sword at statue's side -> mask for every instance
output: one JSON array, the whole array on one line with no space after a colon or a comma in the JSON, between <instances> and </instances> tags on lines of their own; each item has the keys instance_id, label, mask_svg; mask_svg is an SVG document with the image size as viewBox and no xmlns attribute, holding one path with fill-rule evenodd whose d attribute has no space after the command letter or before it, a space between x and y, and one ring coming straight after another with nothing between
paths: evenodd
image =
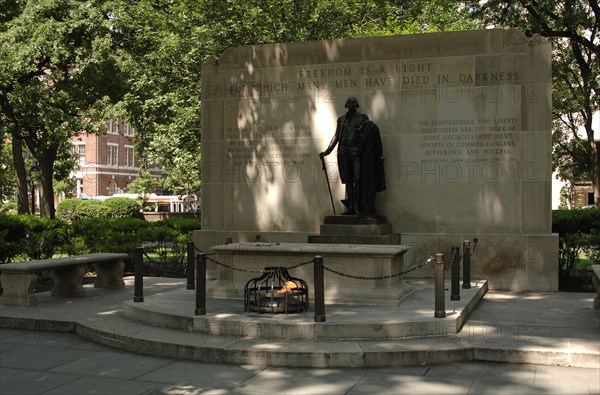
<instances>
[{"instance_id":1,"label":"sword at statue's side","mask_svg":"<svg viewBox=\"0 0 600 395\"><path fill-rule=\"evenodd\" d=\"M325 177L326 179L329 192L333 210L334 215L336 215L336 212L333 199L332 193L329 180L325 162L324 160L324 156L319 155L322 162L322 167L325 173Z\"/></svg>"}]
</instances>

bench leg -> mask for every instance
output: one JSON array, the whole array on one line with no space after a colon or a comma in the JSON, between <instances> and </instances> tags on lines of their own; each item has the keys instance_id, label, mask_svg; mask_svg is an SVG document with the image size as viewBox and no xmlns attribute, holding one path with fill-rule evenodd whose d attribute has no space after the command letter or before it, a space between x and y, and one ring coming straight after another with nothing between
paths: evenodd
<instances>
[{"instance_id":1,"label":"bench leg","mask_svg":"<svg viewBox=\"0 0 600 395\"><path fill-rule=\"evenodd\" d=\"M100 288L117 289L124 288L125 284L123 280L123 276L125 265L124 261L118 260L119 261L107 262L100 264L95 264L96 278L94 285L95 288Z\"/></svg>"},{"instance_id":2,"label":"bench leg","mask_svg":"<svg viewBox=\"0 0 600 395\"><path fill-rule=\"evenodd\" d=\"M28 307L36 305L37 301L34 292L37 280L37 277L35 273L11 273L3 272L0 276L0 282L3 288L3 292L0 298L0 305Z\"/></svg>"},{"instance_id":3,"label":"bench leg","mask_svg":"<svg viewBox=\"0 0 600 395\"><path fill-rule=\"evenodd\" d=\"M51 296L66 297L82 297L86 295L82 285L83 279L85 272L85 268L81 266L73 266L69 267L53 269L54 285L51 291Z\"/></svg>"}]
</instances>

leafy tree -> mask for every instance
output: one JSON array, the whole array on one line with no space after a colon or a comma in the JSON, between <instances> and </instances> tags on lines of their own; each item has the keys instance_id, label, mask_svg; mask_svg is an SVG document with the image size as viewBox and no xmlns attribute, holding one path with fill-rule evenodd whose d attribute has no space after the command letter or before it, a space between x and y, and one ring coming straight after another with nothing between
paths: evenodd
<instances>
[{"instance_id":1,"label":"leafy tree","mask_svg":"<svg viewBox=\"0 0 600 395\"><path fill-rule=\"evenodd\" d=\"M145 169L158 163L168 176L162 181L167 188L194 191L199 188L201 135L200 120L201 65L211 56L219 56L226 48L240 45L453 30L474 27L461 3L445 0L422 1L416 0L392 1L366 0L350 3L344 0L135 0L0 0L0 105L2 109L0 129L12 136L13 159L17 177L19 207L27 207L27 175L22 153L26 146L40 163L43 213L54 216L52 178L65 173L67 168L55 169L63 145L77 132L101 132L104 128L102 121L114 115L128 119L142 137L137 147Z\"/></svg>"},{"instance_id":2,"label":"leafy tree","mask_svg":"<svg viewBox=\"0 0 600 395\"><path fill-rule=\"evenodd\" d=\"M0 201L10 198L12 198L13 186L15 184L14 167L12 160L10 145L5 143L5 139L0 131Z\"/></svg>"},{"instance_id":3,"label":"leafy tree","mask_svg":"<svg viewBox=\"0 0 600 395\"><path fill-rule=\"evenodd\" d=\"M9 130L12 137L13 155L17 176L17 182L21 196L26 180L25 168L19 148L23 142L39 164L41 212L44 216L55 217L53 185L54 169L62 145L67 144L73 135L81 131L101 132L110 107L122 97L127 85L120 67L120 59L126 55L119 48L119 31L115 29L111 19L111 11L119 3L100 0L30 0L15 2L2 15L0 37L0 107L2 111L2 130ZM11 1L3 1L3 6ZM24 204L19 197L19 205Z\"/></svg>"},{"instance_id":4,"label":"leafy tree","mask_svg":"<svg viewBox=\"0 0 600 395\"><path fill-rule=\"evenodd\" d=\"M538 33L550 39L553 44L553 76L554 162L564 180L569 180L571 176L577 176L576 171L582 172L589 171L594 190L596 208L600 206L600 140L595 140L592 119L600 110L600 81L598 77L600 70L600 7L597 0L564 0L560 1L542 0L533 1L519 0L490 0L485 2L476 2L473 6L486 23L520 28L527 34ZM585 135L581 137L579 131L582 127Z\"/></svg>"},{"instance_id":5,"label":"leafy tree","mask_svg":"<svg viewBox=\"0 0 600 395\"><path fill-rule=\"evenodd\" d=\"M185 0L166 2L139 0L135 6L114 10L114 24L125 38L126 46L132 55L133 61L128 68L133 73L134 87L125 100L128 117L142 137L138 150L146 168L157 162L166 173L165 185L168 189L194 191L199 188L200 173L201 121L201 66L210 56L218 56L230 47L252 44L301 41L463 29L475 26L464 8L458 3L449 0L419 1L386 1L366 0L355 2L340 0Z\"/></svg>"}]
</instances>

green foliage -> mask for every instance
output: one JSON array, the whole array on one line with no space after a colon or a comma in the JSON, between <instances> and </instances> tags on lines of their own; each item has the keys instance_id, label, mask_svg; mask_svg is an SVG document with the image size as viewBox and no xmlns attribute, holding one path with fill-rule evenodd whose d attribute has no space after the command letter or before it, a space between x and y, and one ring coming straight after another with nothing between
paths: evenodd
<instances>
[{"instance_id":1,"label":"green foliage","mask_svg":"<svg viewBox=\"0 0 600 395\"><path fill-rule=\"evenodd\" d=\"M56 217L60 219L69 222L77 221L86 218L98 218L107 217L107 213L108 211L106 206L103 202L94 200L82 200L73 198L62 200L57 207Z\"/></svg>"},{"instance_id":2,"label":"green foliage","mask_svg":"<svg viewBox=\"0 0 600 395\"><path fill-rule=\"evenodd\" d=\"M106 208L107 216L111 218L141 218L141 213L140 211L142 207L141 201L125 197L117 197L113 198L110 198L103 202Z\"/></svg>"},{"instance_id":3,"label":"green foliage","mask_svg":"<svg viewBox=\"0 0 600 395\"><path fill-rule=\"evenodd\" d=\"M24 215L18 217L21 219L26 231L26 238L24 244L24 248L22 252L30 259L45 259L52 258L68 241L68 228L66 223L57 219L42 218L32 215Z\"/></svg>"},{"instance_id":4,"label":"green foliage","mask_svg":"<svg viewBox=\"0 0 600 395\"><path fill-rule=\"evenodd\" d=\"M92 200L84 200L73 198L63 200L57 207L57 218L70 222L76 221L89 218L141 218L141 202L134 199L122 197L117 197L108 199L104 201Z\"/></svg>"},{"instance_id":5,"label":"green foliage","mask_svg":"<svg viewBox=\"0 0 600 395\"><path fill-rule=\"evenodd\" d=\"M10 215L0 214L0 263L6 263L12 261L18 257L22 257L26 259L46 259L51 257L61 249L68 241L68 230L67 225L62 221L38 217L31 215Z\"/></svg>"},{"instance_id":6,"label":"green foliage","mask_svg":"<svg viewBox=\"0 0 600 395\"><path fill-rule=\"evenodd\" d=\"M20 216L0 214L0 263L6 263L12 261L17 256L22 253L24 243L27 233L22 221L21 221Z\"/></svg>"},{"instance_id":7,"label":"green foliage","mask_svg":"<svg viewBox=\"0 0 600 395\"><path fill-rule=\"evenodd\" d=\"M151 193L157 193L160 186L159 182L156 177L151 177L149 172L145 168L141 168L137 178L128 183L126 189L127 193L136 193L143 196L149 195Z\"/></svg>"},{"instance_id":8,"label":"green foliage","mask_svg":"<svg viewBox=\"0 0 600 395\"><path fill-rule=\"evenodd\" d=\"M0 31L0 107L2 111L2 123L12 134L13 139L23 139L31 153L39 162L41 172L40 185L42 214L54 217L53 177L65 177L69 166L54 168L56 163L61 161L73 135L82 131L101 132L112 108L123 96L128 86L122 66L127 54L120 49L119 40L120 32L115 29L111 20L111 11L119 2L108 2L101 0L28 0L10 8L10 12L2 15L5 20Z\"/></svg>"},{"instance_id":9,"label":"green foliage","mask_svg":"<svg viewBox=\"0 0 600 395\"><path fill-rule=\"evenodd\" d=\"M143 240L145 240L148 228L153 225L140 219L130 218L106 218L88 219L90 218L77 221L72 224L71 240L76 240L72 245L71 254L91 253L102 252L121 252L133 255L135 248L140 247Z\"/></svg>"},{"instance_id":10,"label":"green foliage","mask_svg":"<svg viewBox=\"0 0 600 395\"><path fill-rule=\"evenodd\" d=\"M192 232L192 231L201 229L201 223L196 220L191 218L177 217L171 217L158 222L163 226L176 230L183 234L187 234Z\"/></svg>"},{"instance_id":11,"label":"green foliage","mask_svg":"<svg viewBox=\"0 0 600 395\"><path fill-rule=\"evenodd\" d=\"M553 211L552 220L552 231L559 234L559 269L561 278L567 278L578 263L581 252L586 252L591 259L600 265L600 209L583 209L581 210L559 210Z\"/></svg>"},{"instance_id":12,"label":"green foliage","mask_svg":"<svg viewBox=\"0 0 600 395\"><path fill-rule=\"evenodd\" d=\"M12 215L0 214L0 264L18 260L44 259L59 255L76 255L101 252L117 252L126 253L133 257L136 248L144 246L150 273L162 275L179 275L184 272L187 242L191 240L191 230L199 229L200 225L198 221L186 219L172 219L150 223L138 218L83 218L71 223L28 215Z\"/></svg>"},{"instance_id":13,"label":"green foliage","mask_svg":"<svg viewBox=\"0 0 600 395\"><path fill-rule=\"evenodd\" d=\"M81 219L80 212L80 204L81 200L77 199L65 199L59 203L56 209L56 216L57 218L68 222L72 222Z\"/></svg>"},{"instance_id":14,"label":"green foliage","mask_svg":"<svg viewBox=\"0 0 600 395\"><path fill-rule=\"evenodd\" d=\"M17 204L15 201L1 202L0 200L0 214L17 214L17 208L18 210Z\"/></svg>"},{"instance_id":15,"label":"green foliage","mask_svg":"<svg viewBox=\"0 0 600 395\"><path fill-rule=\"evenodd\" d=\"M0 202L4 199L13 195L13 188L16 182L14 166L12 162L12 158L11 145L6 143L1 125L0 127ZM0 114L0 125L2 118Z\"/></svg>"},{"instance_id":16,"label":"green foliage","mask_svg":"<svg viewBox=\"0 0 600 395\"><path fill-rule=\"evenodd\" d=\"M80 205L80 212L82 218L104 218L108 217L108 211L106 206L103 201L91 200L84 200Z\"/></svg>"},{"instance_id":17,"label":"green foliage","mask_svg":"<svg viewBox=\"0 0 600 395\"><path fill-rule=\"evenodd\" d=\"M150 228L144 250L147 258L148 266L147 272L162 275L178 275L185 272L186 259L187 253L187 243L192 240L191 233L194 230L200 229L200 223L194 219L178 218L170 218L162 221L156 222L154 227Z\"/></svg>"},{"instance_id":18,"label":"green foliage","mask_svg":"<svg viewBox=\"0 0 600 395\"><path fill-rule=\"evenodd\" d=\"M130 119L142 137L139 151L146 167L158 162L165 171L163 187L176 193L195 192L199 189L201 134L201 65L212 56L220 56L227 48L250 44L275 43L410 33L471 29L475 24L459 3L448 0L436 0L429 2L411 0L402 2L370 0L351 2L343 0L181 0L176 2L140 1L137 7L128 7L115 11L115 24L124 34L126 46L134 60L128 69L135 83L124 101ZM148 185L137 190L148 191Z\"/></svg>"}]
</instances>

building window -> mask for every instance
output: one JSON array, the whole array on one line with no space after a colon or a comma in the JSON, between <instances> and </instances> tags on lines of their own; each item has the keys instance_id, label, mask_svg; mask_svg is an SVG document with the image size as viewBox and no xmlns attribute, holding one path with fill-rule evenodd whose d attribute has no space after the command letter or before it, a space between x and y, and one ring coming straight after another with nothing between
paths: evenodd
<instances>
[{"instance_id":1,"label":"building window","mask_svg":"<svg viewBox=\"0 0 600 395\"><path fill-rule=\"evenodd\" d=\"M118 166L118 150L119 146L116 144L112 144L108 143L107 146L107 164L110 166Z\"/></svg>"},{"instance_id":2,"label":"building window","mask_svg":"<svg viewBox=\"0 0 600 395\"><path fill-rule=\"evenodd\" d=\"M115 195L113 194L117 193L118 188L117 187L116 181L114 179L110 181L109 184L107 191L107 195L110 196Z\"/></svg>"},{"instance_id":3,"label":"building window","mask_svg":"<svg viewBox=\"0 0 600 395\"><path fill-rule=\"evenodd\" d=\"M119 120L118 118L116 119L112 119L107 122L107 133L112 134L119 134Z\"/></svg>"},{"instance_id":4,"label":"building window","mask_svg":"<svg viewBox=\"0 0 600 395\"><path fill-rule=\"evenodd\" d=\"M86 144L76 144L75 147L75 154L77 158L77 162L79 166L83 166L86 164L85 145Z\"/></svg>"},{"instance_id":5,"label":"building window","mask_svg":"<svg viewBox=\"0 0 600 395\"><path fill-rule=\"evenodd\" d=\"M134 132L135 132L134 128L129 125L130 124L125 124L124 127L124 135L127 136L131 137L134 136Z\"/></svg>"},{"instance_id":6,"label":"building window","mask_svg":"<svg viewBox=\"0 0 600 395\"><path fill-rule=\"evenodd\" d=\"M593 205L595 204L594 193L595 192L588 192L587 195L587 205Z\"/></svg>"},{"instance_id":7,"label":"building window","mask_svg":"<svg viewBox=\"0 0 600 395\"><path fill-rule=\"evenodd\" d=\"M125 166L130 167L135 167L134 151L134 147L132 146L125 146Z\"/></svg>"}]
</instances>

